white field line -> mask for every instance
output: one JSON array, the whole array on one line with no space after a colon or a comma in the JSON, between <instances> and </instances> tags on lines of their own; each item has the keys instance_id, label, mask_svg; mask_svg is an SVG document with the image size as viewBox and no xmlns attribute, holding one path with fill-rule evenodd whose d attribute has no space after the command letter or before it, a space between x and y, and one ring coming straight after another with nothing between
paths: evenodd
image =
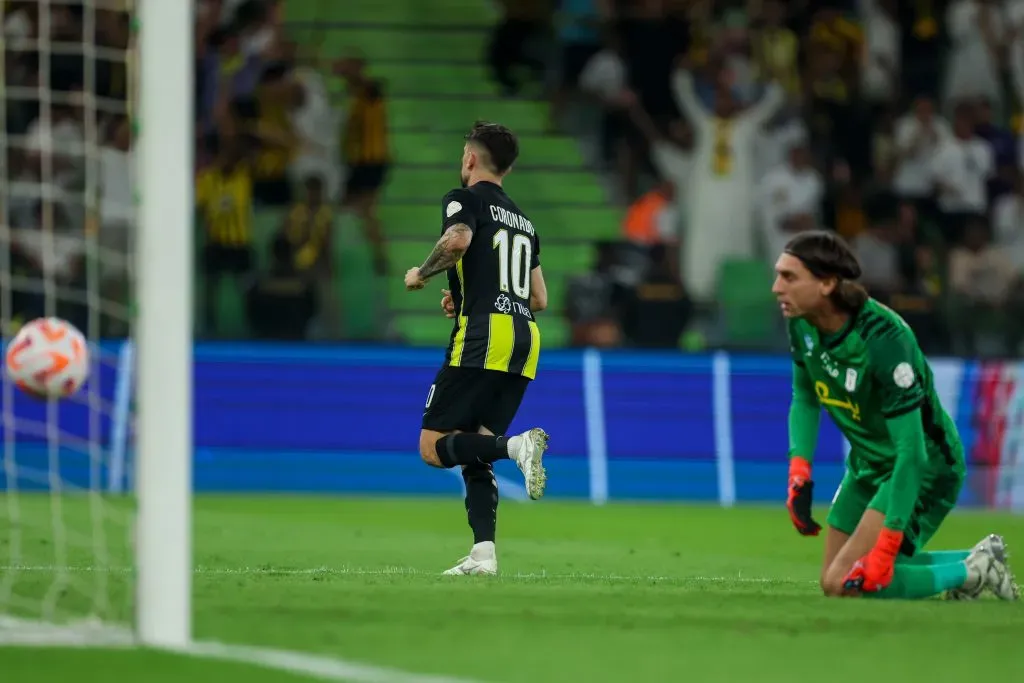
<instances>
[{"instance_id":1,"label":"white field line","mask_svg":"<svg viewBox=\"0 0 1024 683\"><path fill-rule=\"evenodd\" d=\"M469 679L435 675L418 674L353 662L333 657L269 648L206 641L193 643L180 651L188 655L252 664L303 675L319 680L358 683L476 683Z\"/></svg>"},{"instance_id":2,"label":"white field line","mask_svg":"<svg viewBox=\"0 0 1024 683\"><path fill-rule=\"evenodd\" d=\"M476 683L470 679L412 673L355 662L325 655L206 641L192 643L178 651L186 655L247 663L297 674L324 681L359 683ZM95 631L91 623L80 629L38 623L37 629L25 628L25 622L8 622L0 615L0 647L6 644L29 646L131 647L135 644L130 633L122 631L113 632ZM742 583L747 584L810 584L814 582L738 575L732 576L656 576L589 573L504 573L499 579L524 581L569 580L603 582L690 584ZM212 576L374 576L378 577L399 576L440 578L440 573L405 567L364 568L352 567L280 568L260 567L201 567L194 568L194 574ZM0 571L33 573L102 573L132 574L134 567L115 566L0 565Z\"/></svg>"},{"instance_id":3,"label":"white field line","mask_svg":"<svg viewBox=\"0 0 1024 683\"><path fill-rule=\"evenodd\" d=\"M528 573L501 573L498 579L531 581L554 580L573 580L603 582L659 582L680 584L697 583L795 584L811 584L816 582L784 579L744 576L740 574L729 576L678 576L630 575L577 572L562 573L534 572ZM288 568L256 567L199 567L193 570L194 575L260 576L384 576L440 577L440 572L436 572L399 566L378 568L340 567ZM0 565L0 571L35 573L92 573L101 572L130 574L135 571L133 567L113 566Z\"/></svg>"},{"instance_id":4,"label":"white field line","mask_svg":"<svg viewBox=\"0 0 1024 683\"><path fill-rule=\"evenodd\" d=\"M167 648L172 652L190 656L243 663L297 674L317 680L354 683L475 683L469 679L435 675L418 674L346 660L332 656L262 647L230 644L211 641L195 641L179 648ZM139 646L134 634L127 628L86 621L75 624L55 624L17 619L0 615L0 649L4 646L51 648L55 647L129 649Z\"/></svg>"}]
</instances>

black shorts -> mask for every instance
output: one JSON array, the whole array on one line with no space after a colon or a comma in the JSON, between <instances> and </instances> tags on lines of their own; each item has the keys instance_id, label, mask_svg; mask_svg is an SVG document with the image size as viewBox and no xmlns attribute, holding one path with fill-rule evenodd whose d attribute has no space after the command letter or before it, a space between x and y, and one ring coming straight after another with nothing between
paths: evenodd
<instances>
[{"instance_id":1,"label":"black shorts","mask_svg":"<svg viewBox=\"0 0 1024 683\"><path fill-rule=\"evenodd\" d=\"M253 186L253 193L256 203L261 206L284 207L291 205L295 194L290 180L284 176L274 178L270 177L255 179Z\"/></svg>"},{"instance_id":2,"label":"black shorts","mask_svg":"<svg viewBox=\"0 0 1024 683\"><path fill-rule=\"evenodd\" d=\"M505 435L524 397L530 379L517 374L474 368L453 367L445 365L438 373L428 392L422 420L421 428L441 432L461 431L466 432L476 432L482 427L497 435Z\"/></svg>"},{"instance_id":3,"label":"black shorts","mask_svg":"<svg viewBox=\"0 0 1024 683\"><path fill-rule=\"evenodd\" d=\"M223 273L244 274L249 272L252 267L252 251L250 247L244 246L229 246L212 243L205 246L203 254L203 264L204 272L208 274L219 274Z\"/></svg>"},{"instance_id":4,"label":"black shorts","mask_svg":"<svg viewBox=\"0 0 1024 683\"><path fill-rule=\"evenodd\" d=\"M346 180L346 196L353 194L363 194L377 191L383 185L387 175L388 165L384 164L375 164L373 165L353 165L348 170L348 176Z\"/></svg>"}]
</instances>

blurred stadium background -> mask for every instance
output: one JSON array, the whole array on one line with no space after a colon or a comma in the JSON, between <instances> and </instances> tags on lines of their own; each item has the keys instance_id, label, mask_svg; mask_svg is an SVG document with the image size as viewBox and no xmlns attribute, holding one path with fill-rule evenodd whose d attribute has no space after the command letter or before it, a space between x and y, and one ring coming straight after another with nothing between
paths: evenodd
<instances>
[{"instance_id":1,"label":"blurred stadium background","mask_svg":"<svg viewBox=\"0 0 1024 683\"><path fill-rule=\"evenodd\" d=\"M544 367L516 426L541 421L555 437L551 494L578 497L774 500L785 447L786 341L770 292L771 264L787 236L811 226L837 230L857 246L872 293L906 316L933 358L946 403L963 429L974 467L969 503L1024 505L1019 429L1020 276L1024 271L1018 124L1024 59L1017 36L1021 4L925 3L913 10L889 2L550 2L227 0L197 3L196 105L196 489L266 489L411 493L459 488L411 459L422 395L450 331L433 292L406 293L400 277L435 241L439 197L456 182L462 134L477 117L503 122L519 133L523 152L508 186L542 232L552 306L543 316ZM41 202L29 202L42 134L39 104L11 95L7 111L14 325L42 313L45 297L30 284L45 274L57 280L59 313L86 328L90 306L72 294L86 287L78 167L56 160L58 259L40 258ZM126 61L97 63L97 155L103 190L87 222L112 252L132 244ZM102 258L96 336L117 340L132 305L122 270ZM114 408L105 412L105 441L127 440L116 362L105 367L101 393ZM39 85L38 55L11 44L5 70L12 94ZM126 50L129 38L127 13L99 10L93 28L97 47ZM80 56L52 58L48 88L74 93L83 91ZM4 22L12 36L33 36L40 20L34 3L8 2ZM53 140L82 142L89 132L81 106L54 114ZM49 21L55 39L83 38L82 4ZM820 457L832 486L844 448L838 434L825 432ZM90 406L67 407L65 432L83 436ZM369 453L407 474L394 479L359 464ZM43 407L18 401L22 424L45 422ZM682 74L690 74L697 109L686 109ZM742 134L740 120L763 115L761 128ZM119 466L108 476L119 490L131 472Z\"/></svg>"},{"instance_id":2,"label":"blurred stadium background","mask_svg":"<svg viewBox=\"0 0 1024 683\"><path fill-rule=\"evenodd\" d=\"M434 290L407 294L401 275L422 260L437 237L441 198L456 182L463 135L476 118L502 122L520 135L521 157L506 185L541 233L551 307L539 317L544 342L540 370L513 430L540 423L552 435L548 495L569 539L604 513L567 502L782 503L790 371L785 335L770 292L773 258L790 234L814 227L835 230L854 243L871 293L904 315L933 359L938 386L965 439L971 465L964 506L1024 510L1024 364L1020 364L1024 265L1024 158L1020 149L1024 77L1024 2L687 0L196 0L195 486L200 523L197 554L214 564L261 564L248 555L265 523L285 546L289 514L377 515L378 543L342 531L332 555L311 529L287 553L265 553L267 568L360 564L359 553L374 553L372 572L348 577L364 590L387 568L410 560L384 542L408 546L417 563L453 561L429 541L431 530L400 528L409 510L386 496L462 496L462 478L424 468L415 454L420 411L450 331ZM19 466L0 473L0 490L52 491L54 471L65 486L89 488L96 474L86 441L102 445L102 486L115 493L131 489L130 344L124 341L131 310L131 215L130 16L113 2L100 4L86 27L81 2L54 2L44 22L38 2L5 1L5 248L10 254L11 330L46 310L40 279L57 281L58 313L103 339L107 361L94 379L102 403L67 403L58 414L17 395L2 428ZM615 573L722 572L813 579L817 548L786 561L773 556L762 514L730 523L683 506L623 512L659 542L708 541L673 526L677 512L752 543L707 565L666 555L649 568L629 565L632 530L616 527L602 550L580 556ZM282 498L279 518L261 518L261 499L235 507L215 494L272 494L367 496L362 508L317 508L304 498ZM816 476L822 504L838 484L846 444L829 423L821 435ZM74 95L91 88L102 103L92 114L72 103L43 120L38 99L21 95L45 88ZM589 571L553 550L560 536L514 556L526 571L550 551L564 572ZM374 660L448 671L426 642L406 656L383 653ZM65 62L31 48L47 26L51 41L88 45ZM91 280L83 224L110 253ZM219 553L217 523L251 540ZM511 466L498 468L506 498L523 498ZM524 519L509 511L510 536L523 539L535 531ZM234 639L285 643L285 635L255 635L235 624ZM529 667L495 673L502 680L544 679ZM264 599L302 601L301 588L291 585ZM384 589L395 610L409 597L393 586ZM57 422L62 440L57 458L46 426ZM82 60L96 64L94 77L80 78ZM965 543L976 529L968 524L953 532ZM38 163L55 146L48 178Z\"/></svg>"}]
</instances>

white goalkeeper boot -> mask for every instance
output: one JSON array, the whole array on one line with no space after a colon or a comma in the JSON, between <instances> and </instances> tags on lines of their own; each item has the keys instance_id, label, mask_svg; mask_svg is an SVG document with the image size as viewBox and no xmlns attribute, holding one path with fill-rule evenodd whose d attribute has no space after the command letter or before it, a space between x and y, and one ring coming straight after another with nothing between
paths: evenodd
<instances>
[{"instance_id":1,"label":"white goalkeeper boot","mask_svg":"<svg viewBox=\"0 0 1024 683\"><path fill-rule=\"evenodd\" d=\"M528 496L535 500L543 496L546 484L546 472L542 463L543 456L548 446L549 437L545 431L539 428L533 428L521 434L509 438L509 451L510 457L517 465L524 476Z\"/></svg>"},{"instance_id":2,"label":"white goalkeeper boot","mask_svg":"<svg viewBox=\"0 0 1024 683\"><path fill-rule=\"evenodd\" d=\"M984 554L989 555L1010 577L1010 583L1013 583L1012 576L1009 572L1007 561L1008 557L1005 540L1000 535L990 534L975 545L966 559L969 571L974 567L980 570L983 563L978 562L979 555ZM973 600L978 598L986 587L986 582L982 580L976 582L968 581L969 586L947 592L944 597L948 600ZM988 572L982 572L981 577Z\"/></svg>"},{"instance_id":3,"label":"white goalkeeper boot","mask_svg":"<svg viewBox=\"0 0 1024 683\"><path fill-rule=\"evenodd\" d=\"M1005 561L1001 561L992 554L992 562L986 576L986 588L992 592L998 599L1009 601L1016 601L1020 599L1020 589L1016 583L1013 575Z\"/></svg>"},{"instance_id":4,"label":"white goalkeeper boot","mask_svg":"<svg viewBox=\"0 0 1024 683\"><path fill-rule=\"evenodd\" d=\"M474 545L469 555L461 559L455 567L445 571L443 575L457 576L462 575L497 575L497 564L495 546L494 542L482 542Z\"/></svg>"}]
</instances>

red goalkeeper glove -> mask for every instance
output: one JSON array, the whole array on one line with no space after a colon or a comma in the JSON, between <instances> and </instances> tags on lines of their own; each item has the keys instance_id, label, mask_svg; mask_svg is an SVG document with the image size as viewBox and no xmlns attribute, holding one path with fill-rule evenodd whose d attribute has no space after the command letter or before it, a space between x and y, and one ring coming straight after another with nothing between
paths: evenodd
<instances>
[{"instance_id":1,"label":"red goalkeeper glove","mask_svg":"<svg viewBox=\"0 0 1024 683\"><path fill-rule=\"evenodd\" d=\"M895 562L904 538L903 532L883 528L875 545L868 554L856 562L851 570L844 579L844 590L851 592L872 592L879 591L887 587L893 579Z\"/></svg>"},{"instance_id":2,"label":"red goalkeeper glove","mask_svg":"<svg viewBox=\"0 0 1024 683\"><path fill-rule=\"evenodd\" d=\"M811 516L811 509L813 494L813 482L811 478L811 465L805 458L795 456L790 459L787 506L792 522L800 534L806 536L817 536L822 528Z\"/></svg>"}]
</instances>

